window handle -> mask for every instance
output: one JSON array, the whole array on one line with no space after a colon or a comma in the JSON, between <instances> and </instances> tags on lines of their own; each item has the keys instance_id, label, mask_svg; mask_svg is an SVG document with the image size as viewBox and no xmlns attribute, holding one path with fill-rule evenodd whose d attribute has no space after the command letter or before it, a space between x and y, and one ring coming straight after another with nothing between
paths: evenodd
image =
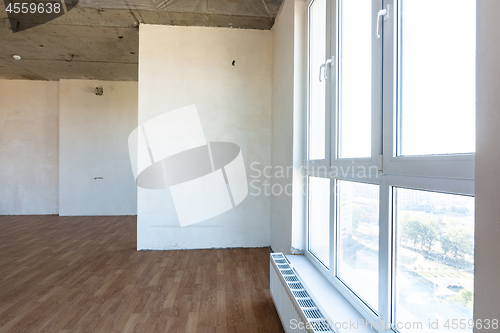
<instances>
[{"instance_id":1,"label":"window handle","mask_svg":"<svg viewBox=\"0 0 500 333\"><path fill-rule=\"evenodd\" d=\"M323 71L323 76L326 78L325 72L324 74L326 64L325 63L321 65L319 71L319 81L322 82L323 82L322 79L322 73Z\"/></svg>"},{"instance_id":2,"label":"window handle","mask_svg":"<svg viewBox=\"0 0 500 333\"><path fill-rule=\"evenodd\" d=\"M380 39L381 37L380 33L381 19L383 17L385 18L388 13L388 9L383 9L379 11L377 15L377 20L376 35L377 39Z\"/></svg>"},{"instance_id":3,"label":"window handle","mask_svg":"<svg viewBox=\"0 0 500 333\"><path fill-rule=\"evenodd\" d=\"M327 73L328 69L328 66L333 66L333 61L334 57L333 55L330 59L326 60L326 62L320 66L319 75L319 81L322 82L322 73L323 71L323 76L326 80L328 77Z\"/></svg>"}]
</instances>

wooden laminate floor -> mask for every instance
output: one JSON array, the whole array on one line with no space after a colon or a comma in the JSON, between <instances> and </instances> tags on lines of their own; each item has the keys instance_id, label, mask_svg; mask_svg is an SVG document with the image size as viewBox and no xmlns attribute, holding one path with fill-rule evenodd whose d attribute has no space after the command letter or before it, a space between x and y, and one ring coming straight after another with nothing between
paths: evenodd
<instances>
[{"instance_id":1,"label":"wooden laminate floor","mask_svg":"<svg viewBox=\"0 0 500 333\"><path fill-rule=\"evenodd\" d=\"M0 216L0 333L35 332L173 332L225 332L229 333L250 332L284 332L269 294L269 249L243 249L136 252L136 217L68 217L46 216Z\"/></svg>"}]
</instances>

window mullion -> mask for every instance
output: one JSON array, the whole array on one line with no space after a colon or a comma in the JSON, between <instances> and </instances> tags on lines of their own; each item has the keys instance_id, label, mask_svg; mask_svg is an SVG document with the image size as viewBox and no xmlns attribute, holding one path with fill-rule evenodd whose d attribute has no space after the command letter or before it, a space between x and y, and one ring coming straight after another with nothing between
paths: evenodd
<instances>
[{"instance_id":1,"label":"window mullion","mask_svg":"<svg viewBox=\"0 0 500 333\"><path fill-rule=\"evenodd\" d=\"M383 53L382 63L383 69L382 75L383 79L382 90L383 88L382 101L382 106L383 110L382 115L382 141L383 145L382 149L383 153L383 173L386 173L386 169L396 154L396 139L395 135L396 125L396 100L397 70L396 57L398 39L396 26L398 18L398 1L386 0L384 4L390 6L390 10L388 20L384 22L383 29L382 53Z\"/></svg>"},{"instance_id":2,"label":"window mullion","mask_svg":"<svg viewBox=\"0 0 500 333\"><path fill-rule=\"evenodd\" d=\"M338 80L339 56L337 47L338 43L338 31L339 25L337 13L339 9L339 4L340 0L333 0L328 2L329 5L328 10L328 44L327 48L329 52L329 56L334 59L334 60L330 69L330 76L328 81L327 99L328 113L330 116L329 123L329 166L333 165L338 155L337 148L338 150L338 129L337 125L338 99Z\"/></svg>"},{"instance_id":3,"label":"window mullion","mask_svg":"<svg viewBox=\"0 0 500 333\"><path fill-rule=\"evenodd\" d=\"M382 0L382 6L389 10L382 24L383 30L380 53L381 75L381 90L380 94L381 102L380 126L381 130L380 137L382 141L380 145L382 154L382 176L380 188L379 235L380 239L379 254L379 290L380 296L379 300L380 318L387 330L391 331L386 324L393 321L392 315L393 303L393 240L393 226L392 217L393 211L392 202L392 189L389 185L384 174L386 167L396 153L395 138L395 110L397 75L395 68L397 58L396 54L398 42L397 30L398 18L398 0Z\"/></svg>"},{"instance_id":4,"label":"window mullion","mask_svg":"<svg viewBox=\"0 0 500 333\"><path fill-rule=\"evenodd\" d=\"M333 280L337 273L337 259L336 255L337 251L337 216L336 211L337 213L337 185L335 179L331 179L331 187L332 193L331 191L330 210L330 275Z\"/></svg>"},{"instance_id":5,"label":"window mullion","mask_svg":"<svg viewBox=\"0 0 500 333\"><path fill-rule=\"evenodd\" d=\"M392 211L392 197L391 188L383 176L380 188L379 228L379 311L380 320L384 323L391 322L392 296Z\"/></svg>"},{"instance_id":6,"label":"window mullion","mask_svg":"<svg viewBox=\"0 0 500 333\"><path fill-rule=\"evenodd\" d=\"M372 4L373 7L372 12L372 115L372 148L371 153L372 163L379 166L379 157L383 152L382 141L383 123L383 81L384 77L383 68L383 45L384 35L381 39L377 38L376 34L378 22L377 21L377 14L380 9L388 7L380 1L373 1ZM382 27L384 26L381 21Z\"/></svg>"}]
</instances>

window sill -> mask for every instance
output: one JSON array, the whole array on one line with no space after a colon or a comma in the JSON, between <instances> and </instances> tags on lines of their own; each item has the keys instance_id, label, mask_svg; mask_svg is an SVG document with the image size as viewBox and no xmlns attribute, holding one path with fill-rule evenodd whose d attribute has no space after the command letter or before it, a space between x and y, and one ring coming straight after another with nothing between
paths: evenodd
<instances>
[{"instance_id":1,"label":"window sill","mask_svg":"<svg viewBox=\"0 0 500 333\"><path fill-rule=\"evenodd\" d=\"M366 320L345 298L314 266L304 255L288 255L286 257L293 266L296 273L302 281L306 289L313 299L317 306L321 311L324 317L334 326L338 332L376 333L376 330L366 326Z\"/></svg>"}]
</instances>

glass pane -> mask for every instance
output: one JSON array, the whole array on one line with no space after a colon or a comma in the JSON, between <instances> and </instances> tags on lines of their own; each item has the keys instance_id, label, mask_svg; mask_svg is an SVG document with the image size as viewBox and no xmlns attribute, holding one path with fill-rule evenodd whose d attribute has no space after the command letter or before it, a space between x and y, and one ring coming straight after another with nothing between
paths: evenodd
<instances>
[{"instance_id":1,"label":"glass pane","mask_svg":"<svg viewBox=\"0 0 500 333\"><path fill-rule=\"evenodd\" d=\"M399 155L416 155L470 153L475 152L475 54L476 0L433 0L430 9L425 11L425 17L422 16L422 0L402 0L402 11L400 77L401 86L400 97L400 127L399 132L400 140Z\"/></svg>"},{"instance_id":2,"label":"glass pane","mask_svg":"<svg viewBox=\"0 0 500 333\"><path fill-rule=\"evenodd\" d=\"M309 194L308 201L309 223L309 250L327 267L329 267L329 250L330 228L330 179L314 177L309 177Z\"/></svg>"},{"instance_id":3,"label":"glass pane","mask_svg":"<svg viewBox=\"0 0 500 333\"><path fill-rule=\"evenodd\" d=\"M450 326L452 321L462 323L472 319L474 270L474 198L471 197L397 188L395 192L396 259L395 286L396 291L395 306L396 323L422 322L426 331L430 323L439 323L432 331L448 330L445 325L447 321ZM423 331L415 326L410 329L398 329L402 331ZM467 328L454 331L472 331L467 323Z\"/></svg>"},{"instance_id":4,"label":"glass pane","mask_svg":"<svg viewBox=\"0 0 500 333\"><path fill-rule=\"evenodd\" d=\"M343 181L338 181L339 246L338 275L353 291L374 309L378 309L379 237L379 186L375 185Z\"/></svg>"},{"instance_id":5,"label":"glass pane","mask_svg":"<svg viewBox=\"0 0 500 333\"><path fill-rule=\"evenodd\" d=\"M359 158L371 156L371 92L372 70L372 0L343 0L341 4L340 51L339 49L340 65L339 88L339 127L340 135L339 158Z\"/></svg>"},{"instance_id":6,"label":"glass pane","mask_svg":"<svg viewBox=\"0 0 500 333\"><path fill-rule=\"evenodd\" d=\"M319 81L320 67L325 61L326 57L326 0L315 0L311 5L309 11L309 44L309 103L309 159L314 160L320 160L325 159L325 130L326 126L325 115L325 80Z\"/></svg>"}]
</instances>

